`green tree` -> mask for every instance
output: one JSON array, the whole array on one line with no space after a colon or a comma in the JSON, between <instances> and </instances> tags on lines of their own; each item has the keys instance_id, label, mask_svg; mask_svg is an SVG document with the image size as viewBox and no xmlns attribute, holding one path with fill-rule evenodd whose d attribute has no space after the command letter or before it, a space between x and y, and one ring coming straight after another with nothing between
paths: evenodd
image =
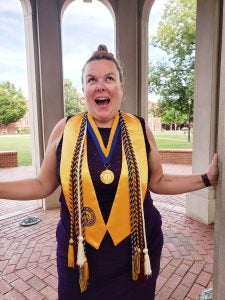
<instances>
[{"instance_id":1,"label":"green tree","mask_svg":"<svg viewBox=\"0 0 225 300\"><path fill-rule=\"evenodd\" d=\"M64 92L65 110L65 115L67 116L72 115L76 113L81 112L86 110L86 106L84 100L82 96L78 94L76 90L73 86L73 84L71 80L67 79L65 79L64 84Z\"/></svg>"},{"instance_id":2,"label":"green tree","mask_svg":"<svg viewBox=\"0 0 225 300\"><path fill-rule=\"evenodd\" d=\"M172 107L165 109L162 113L162 122L165 124L169 124L170 126L170 130L172 130L173 126L176 131L178 125L184 122L187 118L187 116L186 115L181 113L181 112L177 110Z\"/></svg>"},{"instance_id":3,"label":"green tree","mask_svg":"<svg viewBox=\"0 0 225 300\"><path fill-rule=\"evenodd\" d=\"M153 36L151 44L155 47L158 47L166 53L166 59L163 60L154 64L150 64L149 71L149 91L157 94L160 98L161 104L167 102L169 107L172 107L183 114L188 114L189 110L188 100L194 98L194 76L195 54L196 15L196 0L167 0L164 11L155 36ZM193 107L191 107L191 116L192 114Z\"/></svg>"},{"instance_id":4,"label":"green tree","mask_svg":"<svg viewBox=\"0 0 225 300\"><path fill-rule=\"evenodd\" d=\"M7 131L7 126L11 123L16 122L24 116L27 110L27 106L25 98L23 95L21 89L17 90L14 84L8 81L4 81L0 83L0 124L1 122L4 126L5 125Z\"/></svg>"}]
</instances>

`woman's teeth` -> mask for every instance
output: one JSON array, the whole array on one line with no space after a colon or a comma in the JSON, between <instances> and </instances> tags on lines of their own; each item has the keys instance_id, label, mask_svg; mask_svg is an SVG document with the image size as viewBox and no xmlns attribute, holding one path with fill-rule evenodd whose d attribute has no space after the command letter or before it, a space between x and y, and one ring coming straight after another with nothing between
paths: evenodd
<instances>
[{"instance_id":1,"label":"woman's teeth","mask_svg":"<svg viewBox=\"0 0 225 300\"><path fill-rule=\"evenodd\" d=\"M96 104L100 105L107 104L111 101L110 100L109 98L99 98L95 99Z\"/></svg>"}]
</instances>

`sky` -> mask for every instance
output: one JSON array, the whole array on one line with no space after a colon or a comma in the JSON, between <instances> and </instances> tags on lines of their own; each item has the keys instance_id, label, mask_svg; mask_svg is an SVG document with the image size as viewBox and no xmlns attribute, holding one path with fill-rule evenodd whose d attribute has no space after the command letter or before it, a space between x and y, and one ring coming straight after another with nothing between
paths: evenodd
<instances>
[{"instance_id":1,"label":"sky","mask_svg":"<svg viewBox=\"0 0 225 300\"><path fill-rule=\"evenodd\" d=\"M106 44L109 50L114 53L114 24L112 15L106 6L98 0L93 0L92 3L85 3L81 0L75 0L65 10L62 21L62 38L63 60L63 70L64 78L71 79L76 89L81 90L80 78L83 65L92 52L97 48L98 44ZM21 89L25 97L28 98L28 85L27 74L26 53L24 29L24 22L22 8L19 0L12 0L4 1L0 0L0 82L8 80L16 85L17 89ZM166 0L156 0L151 11L151 15L149 23L149 35L153 34L157 28L164 5ZM160 59L161 52L151 48L149 55L150 59Z\"/></svg>"}]
</instances>

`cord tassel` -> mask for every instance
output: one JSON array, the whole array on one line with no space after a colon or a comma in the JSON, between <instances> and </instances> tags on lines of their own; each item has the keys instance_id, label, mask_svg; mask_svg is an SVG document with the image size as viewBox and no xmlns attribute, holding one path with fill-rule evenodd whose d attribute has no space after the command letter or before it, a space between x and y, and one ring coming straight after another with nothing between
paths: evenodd
<instances>
[{"instance_id":1,"label":"cord tassel","mask_svg":"<svg viewBox=\"0 0 225 300\"><path fill-rule=\"evenodd\" d=\"M152 273L150 260L148 252L148 249L146 248L143 249L144 255L144 273L147 277L151 276Z\"/></svg>"},{"instance_id":2,"label":"cord tassel","mask_svg":"<svg viewBox=\"0 0 225 300\"><path fill-rule=\"evenodd\" d=\"M73 238L71 238L69 239L68 254L68 267L74 268L74 242Z\"/></svg>"},{"instance_id":3,"label":"cord tassel","mask_svg":"<svg viewBox=\"0 0 225 300\"><path fill-rule=\"evenodd\" d=\"M134 254L132 258L132 278L133 280L137 280L138 278L139 273L140 275L140 251L141 250L137 249Z\"/></svg>"},{"instance_id":4,"label":"cord tassel","mask_svg":"<svg viewBox=\"0 0 225 300\"><path fill-rule=\"evenodd\" d=\"M77 264L80 268L83 267L84 264L87 260L84 249L84 243L83 245L84 238L81 236L79 236L78 239L78 244L77 259Z\"/></svg>"},{"instance_id":5,"label":"cord tassel","mask_svg":"<svg viewBox=\"0 0 225 300\"><path fill-rule=\"evenodd\" d=\"M89 269L87 260L81 268L80 267L79 274L79 281L81 293L82 293L87 290L88 283L89 277Z\"/></svg>"}]
</instances>

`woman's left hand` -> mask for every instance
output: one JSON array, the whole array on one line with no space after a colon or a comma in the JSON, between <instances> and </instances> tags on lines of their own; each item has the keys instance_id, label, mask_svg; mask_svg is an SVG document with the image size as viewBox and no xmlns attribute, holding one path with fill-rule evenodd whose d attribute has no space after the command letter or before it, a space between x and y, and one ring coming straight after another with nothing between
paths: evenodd
<instances>
[{"instance_id":1,"label":"woman's left hand","mask_svg":"<svg viewBox=\"0 0 225 300\"><path fill-rule=\"evenodd\" d=\"M214 156L208 168L207 175L209 180L212 185L212 186L216 186L216 185L218 181L219 168L218 167L218 155L216 154L214 154Z\"/></svg>"}]
</instances>

